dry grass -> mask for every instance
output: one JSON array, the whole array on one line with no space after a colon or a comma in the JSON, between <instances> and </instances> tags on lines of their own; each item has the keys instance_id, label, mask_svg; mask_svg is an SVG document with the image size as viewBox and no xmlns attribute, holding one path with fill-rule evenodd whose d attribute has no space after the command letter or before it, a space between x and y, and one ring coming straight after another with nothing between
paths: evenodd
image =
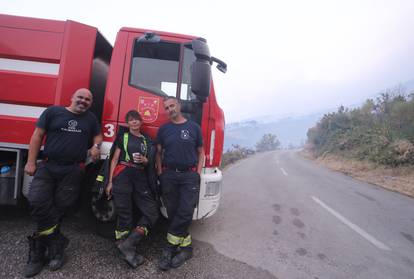
<instances>
[{"instance_id":1,"label":"dry grass","mask_svg":"<svg viewBox=\"0 0 414 279\"><path fill-rule=\"evenodd\" d=\"M302 151L301 153L304 157L315 160L316 162L333 170L339 171L345 174L360 180L380 186L384 188L404 194L409 196L414 197L414 166L393 168L377 165L371 162L354 160L328 154L325 155L318 158L314 158L309 151Z\"/></svg>"}]
</instances>

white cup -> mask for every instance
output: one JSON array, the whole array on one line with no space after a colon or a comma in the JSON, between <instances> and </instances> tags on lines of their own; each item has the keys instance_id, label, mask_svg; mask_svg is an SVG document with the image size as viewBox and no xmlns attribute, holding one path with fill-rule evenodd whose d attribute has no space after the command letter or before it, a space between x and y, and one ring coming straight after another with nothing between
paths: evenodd
<instances>
[{"instance_id":1,"label":"white cup","mask_svg":"<svg viewBox=\"0 0 414 279\"><path fill-rule=\"evenodd\" d=\"M134 163L139 163L138 159L141 155L141 153L137 152L132 154L133 155L133 159Z\"/></svg>"}]
</instances>

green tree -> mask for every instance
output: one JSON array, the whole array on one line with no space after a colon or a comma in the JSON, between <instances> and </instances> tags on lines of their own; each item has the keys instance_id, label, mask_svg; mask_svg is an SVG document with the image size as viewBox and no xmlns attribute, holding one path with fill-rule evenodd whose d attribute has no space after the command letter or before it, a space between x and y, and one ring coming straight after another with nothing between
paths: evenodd
<instances>
[{"instance_id":1,"label":"green tree","mask_svg":"<svg viewBox=\"0 0 414 279\"><path fill-rule=\"evenodd\" d=\"M317 156L329 153L366 160L381 164L392 166L414 164L414 94L405 94L404 88L400 86L394 89L388 89L383 92L375 100L371 99L367 100L360 108L348 109L342 106L339 107L337 112L325 114L318 122L315 127L309 129L307 134L308 138L307 148L311 150Z\"/></svg>"},{"instance_id":2,"label":"green tree","mask_svg":"<svg viewBox=\"0 0 414 279\"><path fill-rule=\"evenodd\" d=\"M280 141L278 140L276 135L272 134L268 133L270 134L264 134L259 142L256 143L256 151L260 152L265 151L275 150L279 148L280 144Z\"/></svg>"}]
</instances>

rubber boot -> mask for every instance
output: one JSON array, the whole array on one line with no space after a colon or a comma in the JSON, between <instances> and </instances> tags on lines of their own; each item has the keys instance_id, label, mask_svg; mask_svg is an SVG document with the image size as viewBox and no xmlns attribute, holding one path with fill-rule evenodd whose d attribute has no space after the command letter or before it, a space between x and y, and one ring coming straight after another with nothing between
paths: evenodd
<instances>
[{"instance_id":1,"label":"rubber boot","mask_svg":"<svg viewBox=\"0 0 414 279\"><path fill-rule=\"evenodd\" d=\"M67 247L69 243L69 239L67 238L62 234L61 234L59 230L56 230L51 234L47 236L47 240L49 251L48 249L49 255L49 262L48 266L50 270L55 271L59 269L63 266L65 258L64 255L64 251Z\"/></svg>"},{"instance_id":2,"label":"rubber boot","mask_svg":"<svg viewBox=\"0 0 414 279\"><path fill-rule=\"evenodd\" d=\"M37 234L33 234L32 236L28 236L29 248L29 254L27 263L24 268L24 277L32 277L39 273L43 268L46 261L45 257L46 249L45 237Z\"/></svg>"},{"instance_id":3,"label":"rubber boot","mask_svg":"<svg viewBox=\"0 0 414 279\"><path fill-rule=\"evenodd\" d=\"M175 246L169 243L167 243L167 244L163 249L162 253L161 258L158 265L159 269L166 271L170 269L171 268L171 264L172 258L177 249L177 246Z\"/></svg>"},{"instance_id":4,"label":"rubber boot","mask_svg":"<svg viewBox=\"0 0 414 279\"><path fill-rule=\"evenodd\" d=\"M171 266L172 268L176 268L182 265L186 261L192 257L192 247L190 246L188 247L181 247L179 252L172 258L171 262Z\"/></svg>"},{"instance_id":5,"label":"rubber boot","mask_svg":"<svg viewBox=\"0 0 414 279\"><path fill-rule=\"evenodd\" d=\"M139 230L133 230L125 240L122 240L117 243L117 247L120 252L121 256L121 258L125 260L131 268L136 268L144 262L144 259L142 255L140 255L136 252L136 248L138 244L145 234Z\"/></svg>"}]
</instances>

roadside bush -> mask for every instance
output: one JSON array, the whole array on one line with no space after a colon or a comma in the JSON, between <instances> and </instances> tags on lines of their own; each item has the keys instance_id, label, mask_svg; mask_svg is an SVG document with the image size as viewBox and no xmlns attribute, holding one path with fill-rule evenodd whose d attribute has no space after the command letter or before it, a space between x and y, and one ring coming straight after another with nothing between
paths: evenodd
<instances>
[{"instance_id":1,"label":"roadside bush","mask_svg":"<svg viewBox=\"0 0 414 279\"><path fill-rule=\"evenodd\" d=\"M342 106L338 108L337 112L326 114L322 118L313 128L309 129L307 134L308 138L307 146L312 147L312 153L317 157L327 154L334 154L350 158L356 158L362 160L368 160L380 164L391 166L414 164L414 94L406 95L400 86L393 90L387 90L378 97L375 101L371 99L367 101L362 107L350 110Z\"/></svg>"},{"instance_id":2,"label":"roadside bush","mask_svg":"<svg viewBox=\"0 0 414 279\"><path fill-rule=\"evenodd\" d=\"M222 156L222 160L221 165L222 168L226 167L226 166L234 163L239 160L247 157L247 156L255 153L254 150L237 145L233 145L231 149L227 150Z\"/></svg>"}]
</instances>

